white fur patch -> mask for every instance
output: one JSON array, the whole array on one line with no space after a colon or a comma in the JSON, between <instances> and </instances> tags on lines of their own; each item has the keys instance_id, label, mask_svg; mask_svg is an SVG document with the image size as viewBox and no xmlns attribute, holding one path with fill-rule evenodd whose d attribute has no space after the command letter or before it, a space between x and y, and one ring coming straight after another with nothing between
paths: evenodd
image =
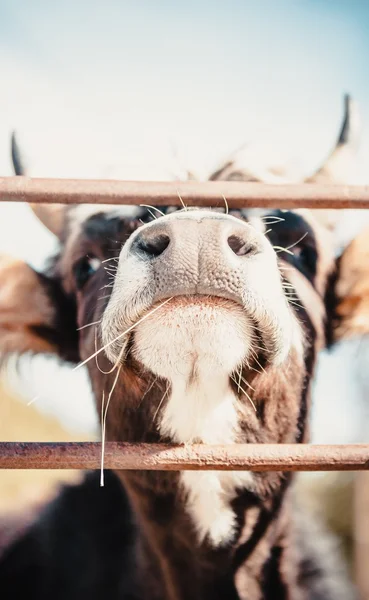
<instances>
[{"instance_id":1,"label":"white fur patch","mask_svg":"<svg viewBox=\"0 0 369 600\"><path fill-rule=\"evenodd\" d=\"M4 374L6 382L23 402L34 404L32 405L43 414L55 417L63 428L75 435L76 433L90 436L92 440L97 439L99 432L99 422L87 367L74 371L71 365L62 361L53 354L36 354L28 353L19 357L15 356L8 360Z\"/></svg>"},{"instance_id":2,"label":"white fur patch","mask_svg":"<svg viewBox=\"0 0 369 600\"><path fill-rule=\"evenodd\" d=\"M172 394L163 414L160 427L162 433L181 443L200 442L210 444L234 444L237 428L236 398L229 385L229 376L222 373L218 376L212 376L186 388L183 381L178 378L172 382ZM252 487L253 478L251 472L204 471L186 471L181 474L181 480L187 494L187 509L193 520L200 542L207 538L215 547L232 541L235 528L235 516L230 504L236 494L236 490Z\"/></svg>"},{"instance_id":3,"label":"white fur patch","mask_svg":"<svg viewBox=\"0 0 369 600\"><path fill-rule=\"evenodd\" d=\"M148 319L137 326L135 337L135 354L152 372L167 379L171 385L171 394L160 416L159 428L161 433L178 443L235 444L238 427L237 416L237 399L230 386L229 377L248 355L252 346L252 329L248 318L242 308L229 301L202 298L200 301L179 298L170 306L163 306L153 319ZM207 538L215 547L232 541L235 525L235 516L230 505L239 488L251 488L253 479L250 472L185 471L180 475L187 497L187 510L192 519L200 541Z\"/></svg>"}]
</instances>

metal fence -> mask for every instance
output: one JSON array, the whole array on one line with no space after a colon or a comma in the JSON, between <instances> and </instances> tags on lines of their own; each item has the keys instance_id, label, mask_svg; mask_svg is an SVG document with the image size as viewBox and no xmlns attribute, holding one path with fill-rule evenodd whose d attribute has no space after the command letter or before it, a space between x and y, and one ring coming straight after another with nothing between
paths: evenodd
<instances>
[{"instance_id":1,"label":"metal fence","mask_svg":"<svg viewBox=\"0 0 369 600\"><path fill-rule=\"evenodd\" d=\"M316 209L369 208L369 186L348 186L307 184L295 185L267 185L258 183L226 182L137 182L54 179L34 179L26 177L0 177L0 201L76 204L90 203L105 204L141 204L181 206L183 202L187 206L216 207L224 206L224 196L230 208L312 208ZM225 446L179 446L160 444L148 444L106 443L104 468L159 470L215 469L219 470L290 471L324 471L369 470L369 445L252 444ZM4 443L0 444L0 469L98 469L101 463L101 445L96 443Z\"/></svg>"}]
</instances>

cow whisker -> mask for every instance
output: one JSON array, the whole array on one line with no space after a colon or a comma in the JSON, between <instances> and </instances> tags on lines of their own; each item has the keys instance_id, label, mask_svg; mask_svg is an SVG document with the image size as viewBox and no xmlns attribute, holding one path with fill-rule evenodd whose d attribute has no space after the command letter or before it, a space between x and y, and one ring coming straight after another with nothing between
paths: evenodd
<instances>
[{"instance_id":1,"label":"cow whisker","mask_svg":"<svg viewBox=\"0 0 369 600\"><path fill-rule=\"evenodd\" d=\"M281 247L282 246L273 246L273 249L277 252L275 253L285 252L290 255L293 256L294 256L293 251L292 253L289 249Z\"/></svg>"},{"instance_id":2,"label":"cow whisker","mask_svg":"<svg viewBox=\"0 0 369 600\"><path fill-rule=\"evenodd\" d=\"M96 325L101 323L101 320L93 322L92 322L84 325L78 328L77 327L77 331L79 331L91 326Z\"/></svg>"},{"instance_id":3,"label":"cow whisker","mask_svg":"<svg viewBox=\"0 0 369 600\"><path fill-rule=\"evenodd\" d=\"M151 216L154 220L157 220L158 217L155 214L155 213L148 208L147 209L147 210Z\"/></svg>"},{"instance_id":4,"label":"cow whisker","mask_svg":"<svg viewBox=\"0 0 369 600\"><path fill-rule=\"evenodd\" d=\"M304 310L304 307L300 304L292 299L289 298L287 299L290 304L295 306L299 308Z\"/></svg>"},{"instance_id":5,"label":"cow whisker","mask_svg":"<svg viewBox=\"0 0 369 600\"><path fill-rule=\"evenodd\" d=\"M30 406L39 399L40 395L39 393L38 395L34 396L27 404L27 406Z\"/></svg>"},{"instance_id":6,"label":"cow whisker","mask_svg":"<svg viewBox=\"0 0 369 600\"><path fill-rule=\"evenodd\" d=\"M297 296L295 295L286 295L287 300L290 301L299 302L300 300L301 299Z\"/></svg>"},{"instance_id":7,"label":"cow whisker","mask_svg":"<svg viewBox=\"0 0 369 600\"><path fill-rule=\"evenodd\" d=\"M106 422L107 412L110 404L111 398L117 382L121 369L121 365L118 370L108 397L105 409L104 411L104 393L103 391L102 414L102 431L101 464L100 486L104 488L104 463L105 449L106 427Z\"/></svg>"},{"instance_id":8,"label":"cow whisker","mask_svg":"<svg viewBox=\"0 0 369 600\"><path fill-rule=\"evenodd\" d=\"M222 195L225 205L225 207L226 211L225 209L226 214L229 214L229 208L228 203L225 196L223 195Z\"/></svg>"},{"instance_id":9,"label":"cow whisker","mask_svg":"<svg viewBox=\"0 0 369 600\"><path fill-rule=\"evenodd\" d=\"M239 378L237 386L238 384L238 395L240 392L241 387L242 373L242 365L240 368L239 374L238 372Z\"/></svg>"},{"instance_id":10,"label":"cow whisker","mask_svg":"<svg viewBox=\"0 0 369 600\"><path fill-rule=\"evenodd\" d=\"M241 379L251 390L255 392L255 388L252 386L251 385L242 375L242 371L240 371L240 375Z\"/></svg>"},{"instance_id":11,"label":"cow whisker","mask_svg":"<svg viewBox=\"0 0 369 600\"><path fill-rule=\"evenodd\" d=\"M282 283L282 287L286 288L290 288L294 289L294 287L290 282L286 281L285 281L283 282Z\"/></svg>"},{"instance_id":12,"label":"cow whisker","mask_svg":"<svg viewBox=\"0 0 369 600\"><path fill-rule=\"evenodd\" d=\"M258 370L253 367L252 368L248 360L246 358L245 362L247 367L250 371L253 371L261 375L262 375L262 372Z\"/></svg>"},{"instance_id":13,"label":"cow whisker","mask_svg":"<svg viewBox=\"0 0 369 600\"><path fill-rule=\"evenodd\" d=\"M257 412L256 406L251 398L247 393L237 381L231 374L230 378L235 382L238 387L243 393L247 398L252 406L255 412Z\"/></svg>"},{"instance_id":14,"label":"cow whisker","mask_svg":"<svg viewBox=\"0 0 369 600\"><path fill-rule=\"evenodd\" d=\"M253 349L260 350L258 351L266 353L269 352L270 354L270 350L267 350L267 349L255 344L254 342L253 344Z\"/></svg>"},{"instance_id":15,"label":"cow whisker","mask_svg":"<svg viewBox=\"0 0 369 600\"><path fill-rule=\"evenodd\" d=\"M184 210L187 211L188 209L188 208L185 204L180 194L178 189L177 188L177 192L178 198L179 198Z\"/></svg>"},{"instance_id":16,"label":"cow whisker","mask_svg":"<svg viewBox=\"0 0 369 600\"><path fill-rule=\"evenodd\" d=\"M249 366L249 368L250 370L255 372L259 374L260 375L262 375L262 371L259 370L254 367Z\"/></svg>"},{"instance_id":17,"label":"cow whisker","mask_svg":"<svg viewBox=\"0 0 369 600\"><path fill-rule=\"evenodd\" d=\"M259 362L257 358L257 356L255 352L254 352L252 348L251 351L252 355L253 353L253 357L255 361L260 368L264 373L266 373L265 369L263 367Z\"/></svg>"},{"instance_id":18,"label":"cow whisker","mask_svg":"<svg viewBox=\"0 0 369 600\"><path fill-rule=\"evenodd\" d=\"M158 378L159 377L155 377L142 396L140 401L138 405L137 404L137 408L138 410L141 406L143 401L146 396L151 390L156 382Z\"/></svg>"},{"instance_id":19,"label":"cow whisker","mask_svg":"<svg viewBox=\"0 0 369 600\"><path fill-rule=\"evenodd\" d=\"M156 207L154 206L144 204L140 204L141 207L146 207L144 208L155 210L161 214L163 216L165 216L165 213ZM150 214L152 214L151 212L150 210Z\"/></svg>"},{"instance_id":20,"label":"cow whisker","mask_svg":"<svg viewBox=\"0 0 369 600\"><path fill-rule=\"evenodd\" d=\"M289 250L299 244L308 234L308 232L307 231L304 235L295 242L289 246L285 248L285 250Z\"/></svg>"},{"instance_id":21,"label":"cow whisker","mask_svg":"<svg viewBox=\"0 0 369 600\"><path fill-rule=\"evenodd\" d=\"M259 218L264 221L265 221L268 219L273 219L273 221L265 224L269 225L281 222L284 222L285 220L286 219L282 218L272 215L266 215Z\"/></svg>"},{"instance_id":22,"label":"cow whisker","mask_svg":"<svg viewBox=\"0 0 369 600\"><path fill-rule=\"evenodd\" d=\"M273 225L284 221L286 220L282 219L274 220L276 219L268 221L265 220L263 221L265 225Z\"/></svg>"},{"instance_id":23,"label":"cow whisker","mask_svg":"<svg viewBox=\"0 0 369 600\"><path fill-rule=\"evenodd\" d=\"M73 369L74 371L80 368L96 356L102 352L108 347L115 343L119 339L120 339L135 328L139 324L150 316L171 300L174 298L170 297L163 302L161 304L150 311L136 322L136 323L131 326L126 330L120 334L115 338L109 342L104 346L95 352L89 357L80 363Z\"/></svg>"},{"instance_id":24,"label":"cow whisker","mask_svg":"<svg viewBox=\"0 0 369 600\"><path fill-rule=\"evenodd\" d=\"M160 401L158 406L153 417L153 423L155 423L156 418L159 411L166 396L169 390L169 385L168 385L161 400Z\"/></svg>"},{"instance_id":25,"label":"cow whisker","mask_svg":"<svg viewBox=\"0 0 369 600\"><path fill-rule=\"evenodd\" d=\"M119 261L119 258L117 257L110 257L112 258L105 259L100 263L104 263L114 260L117 262Z\"/></svg>"},{"instance_id":26,"label":"cow whisker","mask_svg":"<svg viewBox=\"0 0 369 600\"><path fill-rule=\"evenodd\" d=\"M104 389L102 393L101 412L100 418L101 420L101 456L100 477L100 486L103 487L104 485L104 476L103 467L105 448L105 442L104 421L104 411L105 397L105 393Z\"/></svg>"},{"instance_id":27,"label":"cow whisker","mask_svg":"<svg viewBox=\"0 0 369 600\"><path fill-rule=\"evenodd\" d=\"M98 369L102 374L107 375L112 373L118 366L123 356L125 348L123 346L120 352L116 361L113 366L110 370L106 371L103 370L98 363L98 358L99 357L95 356L95 362ZM97 332L95 328L95 350L97 350Z\"/></svg>"}]
</instances>

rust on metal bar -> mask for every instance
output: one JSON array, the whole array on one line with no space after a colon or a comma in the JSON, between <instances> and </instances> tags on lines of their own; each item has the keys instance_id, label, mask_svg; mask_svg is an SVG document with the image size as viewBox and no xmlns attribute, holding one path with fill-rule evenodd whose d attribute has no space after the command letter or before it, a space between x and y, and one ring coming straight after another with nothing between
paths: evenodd
<instances>
[{"instance_id":1,"label":"rust on metal bar","mask_svg":"<svg viewBox=\"0 0 369 600\"><path fill-rule=\"evenodd\" d=\"M181 198L187 206L204 206L211 207L224 206L224 195L230 208L258 207L263 208L369 208L369 186L324 185L318 184L301 184L275 185L256 183L217 181L196 182L192 181L184 182L171 181L165 182L143 182L103 180L39 179L19 176L0 178L0 201L12 201L36 203L57 203L68 204L95 203L119 205L124 204L144 204L181 206Z\"/></svg>"},{"instance_id":2,"label":"rust on metal bar","mask_svg":"<svg viewBox=\"0 0 369 600\"><path fill-rule=\"evenodd\" d=\"M106 443L104 462L105 468L129 470L219 470L282 471L324 471L365 470L369 469L369 445L362 444L348 445L271 444L241 444L225 446L197 445L186 446L154 444ZM1 442L0 447L0 469L97 469L101 466L101 443L19 443Z\"/></svg>"}]
</instances>

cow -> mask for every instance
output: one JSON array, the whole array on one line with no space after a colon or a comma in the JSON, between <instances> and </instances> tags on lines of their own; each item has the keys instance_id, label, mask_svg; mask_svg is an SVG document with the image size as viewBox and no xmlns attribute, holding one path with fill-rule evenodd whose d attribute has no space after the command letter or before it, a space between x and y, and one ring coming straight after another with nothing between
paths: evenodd
<instances>
[{"instance_id":1,"label":"cow","mask_svg":"<svg viewBox=\"0 0 369 600\"><path fill-rule=\"evenodd\" d=\"M38 218L59 238L60 250L41 275L23 263L24 276L35 282L24 295L18 286L22 278L7 278L17 305L0 340L0 351L25 351L20 331L29 335L28 351L44 346L67 361L87 366L105 441L188 444L299 443L307 442L311 384L317 355L325 340L325 294L335 261L327 232L310 211L270 211L266 216L243 210L183 208L179 209L91 205L36 207ZM104 487L99 487L99 473L89 472L81 484L66 488L30 528L3 552L0 562L0 586L3 598L108 599L153 600L349 600L356 597L330 539L298 509L292 473L213 471L118 471L105 471ZM38 323L30 322L28 309L36 305L39 310ZM19 156L14 161L18 175L23 173Z\"/></svg>"}]
</instances>

